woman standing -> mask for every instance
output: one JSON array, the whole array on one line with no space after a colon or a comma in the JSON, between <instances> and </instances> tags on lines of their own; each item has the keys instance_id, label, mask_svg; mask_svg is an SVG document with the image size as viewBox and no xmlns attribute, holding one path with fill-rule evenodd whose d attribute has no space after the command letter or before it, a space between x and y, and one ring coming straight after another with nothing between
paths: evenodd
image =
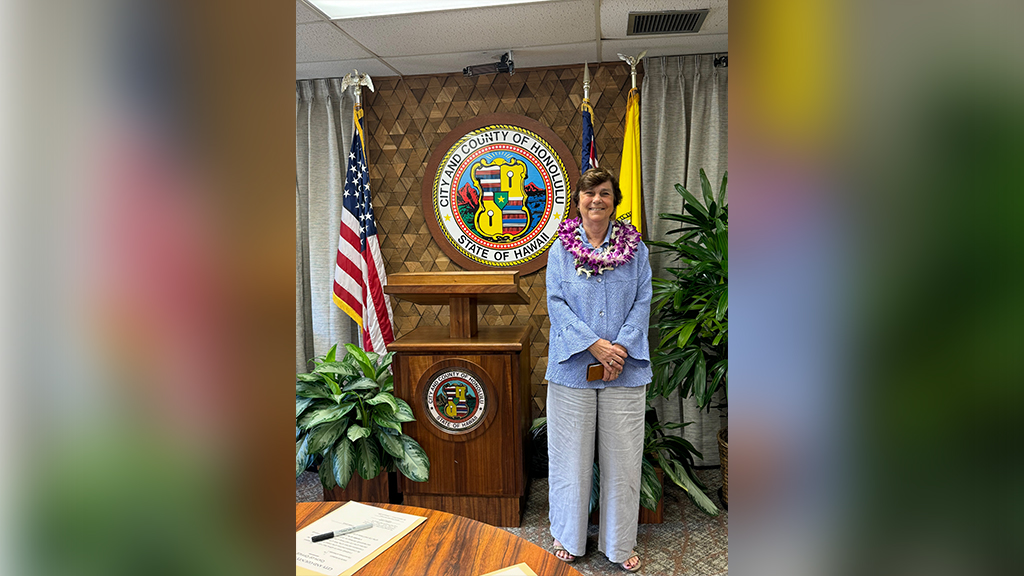
<instances>
[{"instance_id":1,"label":"woman standing","mask_svg":"<svg viewBox=\"0 0 1024 576\"><path fill-rule=\"evenodd\" d=\"M550 325L547 402L551 534L556 557L570 563L585 552L592 474L596 439L601 475L598 549L625 571L636 572L642 564L635 550L638 515L646 388L652 377L647 340L652 289L648 250L631 224L614 220L615 209L622 197L616 178L606 169L596 168L584 172L572 198L580 217L563 221L558 230L559 240L550 249L546 274L547 301ZM587 366L600 363L601 378L589 382Z\"/></svg>"}]
</instances>

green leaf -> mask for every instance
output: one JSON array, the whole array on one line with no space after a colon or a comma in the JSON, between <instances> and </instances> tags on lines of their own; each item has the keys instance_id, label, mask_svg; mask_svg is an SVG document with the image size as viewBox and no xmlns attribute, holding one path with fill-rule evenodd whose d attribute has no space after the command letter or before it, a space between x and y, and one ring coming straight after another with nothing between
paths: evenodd
<instances>
[{"instance_id":1,"label":"green leaf","mask_svg":"<svg viewBox=\"0 0 1024 576\"><path fill-rule=\"evenodd\" d=\"M723 319L728 309L728 292L723 293L718 302L715 314L715 318L719 321Z\"/></svg>"},{"instance_id":2,"label":"green leaf","mask_svg":"<svg viewBox=\"0 0 1024 576\"><path fill-rule=\"evenodd\" d=\"M684 322L677 338L677 345L681 348L687 344L690 336L697 325L697 320Z\"/></svg>"},{"instance_id":3,"label":"green leaf","mask_svg":"<svg viewBox=\"0 0 1024 576\"><path fill-rule=\"evenodd\" d=\"M671 435L665 435L663 439L665 446L673 453L681 458L687 454L691 454L695 455L699 458L703 459L702 453L695 448L689 441L679 436ZM685 426L693 423L689 422L683 425Z\"/></svg>"},{"instance_id":4,"label":"green leaf","mask_svg":"<svg viewBox=\"0 0 1024 576\"><path fill-rule=\"evenodd\" d=\"M659 451L660 452L655 453L655 458L667 478L675 484L680 485L681 481L680 475L686 473L685 469L680 462L670 457L667 457Z\"/></svg>"},{"instance_id":5,"label":"green leaf","mask_svg":"<svg viewBox=\"0 0 1024 576\"><path fill-rule=\"evenodd\" d=\"M366 428L357 424L352 424L347 431L347 438L353 442L355 442L361 438L365 438L369 436L371 432L369 428Z\"/></svg>"},{"instance_id":6,"label":"green leaf","mask_svg":"<svg viewBox=\"0 0 1024 576\"><path fill-rule=\"evenodd\" d=\"M705 205L709 205L713 203L713 197L711 184L703 168L699 170L701 184L702 194L705 201Z\"/></svg>"},{"instance_id":7,"label":"green leaf","mask_svg":"<svg viewBox=\"0 0 1024 576\"><path fill-rule=\"evenodd\" d=\"M679 480L675 483L683 489L694 504L703 511L711 516L715 516L719 515L720 511L717 507L699 487L695 485L689 474L684 469L681 474L678 474Z\"/></svg>"},{"instance_id":8,"label":"green leaf","mask_svg":"<svg viewBox=\"0 0 1024 576\"><path fill-rule=\"evenodd\" d=\"M315 416L316 410L311 410L307 409L301 416L296 418L296 427L303 431L309 430L309 423ZM328 404L320 399L314 406L319 407L328 406Z\"/></svg>"},{"instance_id":9,"label":"green leaf","mask_svg":"<svg viewBox=\"0 0 1024 576\"><path fill-rule=\"evenodd\" d=\"M642 461L640 492L640 504L644 507L650 510L656 510L658 503L662 497L662 486L653 467L646 457Z\"/></svg>"},{"instance_id":10,"label":"green leaf","mask_svg":"<svg viewBox=\"0 0 1024 576\"><path fill-rule=\"evenodd\" d=\"M342 391L339 385L336 380L326 373L321 373L325 381L328 385L330 389L334 394L338 394Z\"/></svg>"},{"instance_id":11,"label":"green leaf","mask_svg":"<svg viewBox=\"0 0 1024 576\"><path fill-rule=\"evenodd\" d=\"M297 382L323 382L323 377L315 373L300 373L296 375Z\"/></svg>"},{"instance_id":12,"label":"green leaf","mask_svg":"<svg viewBox=\"0 0 1024 576\"><path fill-rule=\"evenodd\" d=\"M331 398L331 392L327 387L320 383L298 381L296 384L296 396L312 398Z\"/></svg>"},{"instance_id":13,"label":"green leaf","mask_svg":"<svg viewBox=\"0 0 1024 576\"><path fill-rule=\"evenodd\" d=\"M379 387L376 381L367 377L362 377L348 384L342 389L344 391L376 389Z\"/></svg>"},{"instance_id":14,"label":"green leaf","mask_svg":"<svg viewBox=\"0 0 1024 576\"><path fill-rule=\"evenodd\" d=\"M684 208L689 208L692 216L702 225L706 224L709 214L701 203L689 192L679 184L676 184L675 187L678 193L683 196L685 202L684 204Z\"/></svg>"},{"instance_id":15,"label":"green leaf","mask_svg":"<svg viewBox=\"0 0 1024 576\"><path fill-rule=\"evenodd\" d=\"M694 368L692 379L692 383L694 394L699 408L704 408L707 402L701 400L706 396L707 384L705 357L702 351L698 353Z\"/></svg>"},{"instance_id":16,"label":"green leaf","mask_svg":"<svg viewBox=\"0 0 1024 576\"><path fill-rule=\"evenodd\" d=\"M320 454L340 438L344 433L348 423L347 419L339 421L333 422L319 426L309 432L309 445L307 449L310 454Z\"/></svg>"},{"instance_id":17,"label":"green leaf","mask_svg":"<svg viewBox=\"0 0 1024 576\"><path fill-rule=\"evenodd\" d=\"M324 362L332 362L336 360L336 356L337 342L330 349L324 358Z\"/></svg>"},{"instance_id":18,"label":"green leaf","mask_svg":"<svg viewBox=\"0 0 1024 576\"><path fill-rule=\"evenodd\" d=\"M399 422L415 422L415 417L409 404L401 398L395 398L397 407L393 418Z\"/></svg>"},{"instance_id":19,"label":"green leaf","mask_svg":"<svg viewBox=\"0 0 1024 576\"><path fill-rule=\"evenodd\" d=\"M329 490L333 488L337 485L333 472L333 451L329 451L324 455L324 459L319 466L318 473L322 484L324 488Z\"/></svg>"},{"instance_id":20,"label":"green leaf","mask_svg":"<svg viewBox=\"0 0 1024 576\"><path fill-rule=\"evenodd\" d=\"M356 376L359 374L349 366L341 362L324 362L316 367L314 371L316 373L327 373L338 374L346 376Z\"/></svg>"},{"instance_id":21,"label":"green leaf","mask_svg":"<svg viewBox=\"0 0 1024 576\"><path fill-rule=\"evenodd\" d=\"M352 442L347 438L342 438L335 446L333 450L332 467L332 472L335 480L342 489L346 488L350 480L355 469L355 456Z\"/></svg>"},{"instance_id":22,"label":"green leaf","mask_svg":"<svg viewBox=\"0 0 1024 576\"><path fill-rule=\"evenodd\" d=\"M393 386L393 382L394 380L393 376L389 370L385 369L383 370L379 370L374 377L375 380L381 388L388 386Z\"/></svg>"},{"instance_id":23,"label":"green leaf","mask_svg":"<svg viewBox=\"0 0 1024 576\"><path fill-rule=\"evenodd\" d=\"M375 377L375 368L365 352L351 343L346 343L345 347L351 357L353 357L365 376L371 379Z\"/></svg>"},{"instance_id":24,"label":"green leaf","mask_svg":"<svg viewBox=\"0 0 1024 576\"><path fill-rule=\"evenodd\" d=\"M392 364L395 352L389 352L382 356L381 356L376 365L376 372L378 376L386 371L390 372L390 368Z\"/></svg>"},{"instance_id":25,"label":"green leaf","mask_svg":"<svg viewBox=\"0 0 1024 576\"><path fill-rule=\"evenodd\" d=\"M296 419L298 419L308 406L314 402L314 398L296 396Z\"/></svg>"},{"instance_id":26,"label":"green leaf","mask_svg":"<svg viewBox=\"0 0 1024 576\"><path fill-rule=\"evenodd\" d=\"M411 480L418 482L423 482L427 480L429 475L430 462L424 450L415 440L404 434L400 436L405 456L395 461L399 471L405 476Z\"/></svg>"},{"instance_id":27,"label":"green leaf","mask_svg":"<svg viewBox=\"0 0 1024 576\"><path fill-rule=\"evenodd\" d=\"M352 409L352 402L340 405L332 405L311 411L309 420L302 418L299 427L303 429L311 429L319 425L339 420L348 412Z\"/></svg>"},{"instance_id":28,"label":"green leaf","mask_svg":"<svg viewBox=\"0 0 1024 576\"><path fill-rule=\"evenodd\" d=\"M402 432L402 424L391 416L381 413L373 412L373 421L383 428L390 429L400 433Z\"/></svg>"},{"instance_id":29,"label":"green leaf","mask_svg":"<svg viewBox=\"0 0 1024 576\"><path fill-rule=\"evenodd\" d=\"M727 184L728 174L727 170L723 175L721 186L717 197L717 201L720 206L725 206L725 200Z\"/></svg>"},{"instance_id":30,"label":"green leaf","mask_svg":"<svg viewBox=\"0 0 1024 576\"><path fill-rule=\"evenodd\" d=\"M307 448L308 446L308 435L302 435L296 442L296 478L307 468L308 452Z\"/></svg>"},{"instance_id":31,"label":"green leaf","mask_svg":"<svg viewBox=\"0 0 1024 576\"><path fill-rule=\"evenodd\" d=\"M367 400L368 404L376 406L376 405L385 404L391 407L392 413L398 411L398 406L395 398L392 394L384 392L380 392L373 397Z\"/></svg>"},{"instance_id":32,"label":"green leaf","mask_svg":"<svg viewBox=\"0 0 1024 576\"><path fill-rule=\"evenodd\" d=\"M355 456L356 466L361 477L368 480L374 478L380 473L381 467L380 452L377 443L369 438L362 438L355 442Z\"/></svg>"},{"instance_id":33,"label":"green leaf","mask_svg":"<svg viewBox=\"0 0 1024 576\"><path fill-rule=\"evenodd\" d=\"M392 435L385 433L378 433L376 437L381 443L382 446L386 452L399 459L403 458L405 454L404 448L401 440L400 435Z\"/></svg>"}]
</instances>

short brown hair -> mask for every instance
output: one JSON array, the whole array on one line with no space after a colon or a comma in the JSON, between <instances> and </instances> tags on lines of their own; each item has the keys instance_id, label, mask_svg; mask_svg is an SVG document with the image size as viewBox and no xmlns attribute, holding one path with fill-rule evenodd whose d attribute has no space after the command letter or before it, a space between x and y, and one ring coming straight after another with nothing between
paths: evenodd
<instances>
[{"instance_id":1,"label":"short brown hair","mask_svg":"<svg viewBox=\"0 0 1024 576\"><path fill-rule=\"evenodd\" d=\"M617 179L611 171L605 168L599 167L595 167L590 169L583 173L576 188L572 193L572 205L579 208L579 197L581 192L587 190L591 189L605 182L611 182L614 196L614 206L616 207L621 203L622 195Z\"/></svg>"}]
</instances>

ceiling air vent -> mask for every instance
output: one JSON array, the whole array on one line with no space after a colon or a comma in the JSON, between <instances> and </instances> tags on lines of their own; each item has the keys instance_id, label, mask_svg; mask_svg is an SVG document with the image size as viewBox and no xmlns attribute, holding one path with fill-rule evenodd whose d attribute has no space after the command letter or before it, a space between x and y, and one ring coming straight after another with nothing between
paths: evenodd
<instances>
[{"instance_id":1,"label":"ceiling air vent","mask_svg":"<svg viewBox=\"0 0 1024 576\"><path fill-rule=\"evenodd\" d=\"M699 31L708 13L709 9L697 9L693 10L649 12L629 12L627 35L677 34L682 33L695 33Z\"/></svg>"}]
</instances>

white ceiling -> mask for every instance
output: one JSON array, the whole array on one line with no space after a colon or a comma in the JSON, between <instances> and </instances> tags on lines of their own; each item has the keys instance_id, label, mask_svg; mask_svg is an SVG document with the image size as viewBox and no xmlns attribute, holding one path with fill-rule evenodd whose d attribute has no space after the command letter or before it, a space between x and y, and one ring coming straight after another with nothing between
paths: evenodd
<instances>
[{"instance_id":1,"label":"white ceiling","mask_svg":"<svg viewBox=\"0 0 1024 576\"><path fill-rule=\"evenodd\" d=\"M355 69L373 76L396 76L461 72L465 66L495 62L511 48L516 69L618 60L617 53L636 55L645 50L652 56L726 52L728 48L728 0L571 0L331 21L304 0L296 0L296 79L339 77ZM699 33L640 36L626 36L628 12L698 9L710 9Z\"/></svg>"}]
</instances>

